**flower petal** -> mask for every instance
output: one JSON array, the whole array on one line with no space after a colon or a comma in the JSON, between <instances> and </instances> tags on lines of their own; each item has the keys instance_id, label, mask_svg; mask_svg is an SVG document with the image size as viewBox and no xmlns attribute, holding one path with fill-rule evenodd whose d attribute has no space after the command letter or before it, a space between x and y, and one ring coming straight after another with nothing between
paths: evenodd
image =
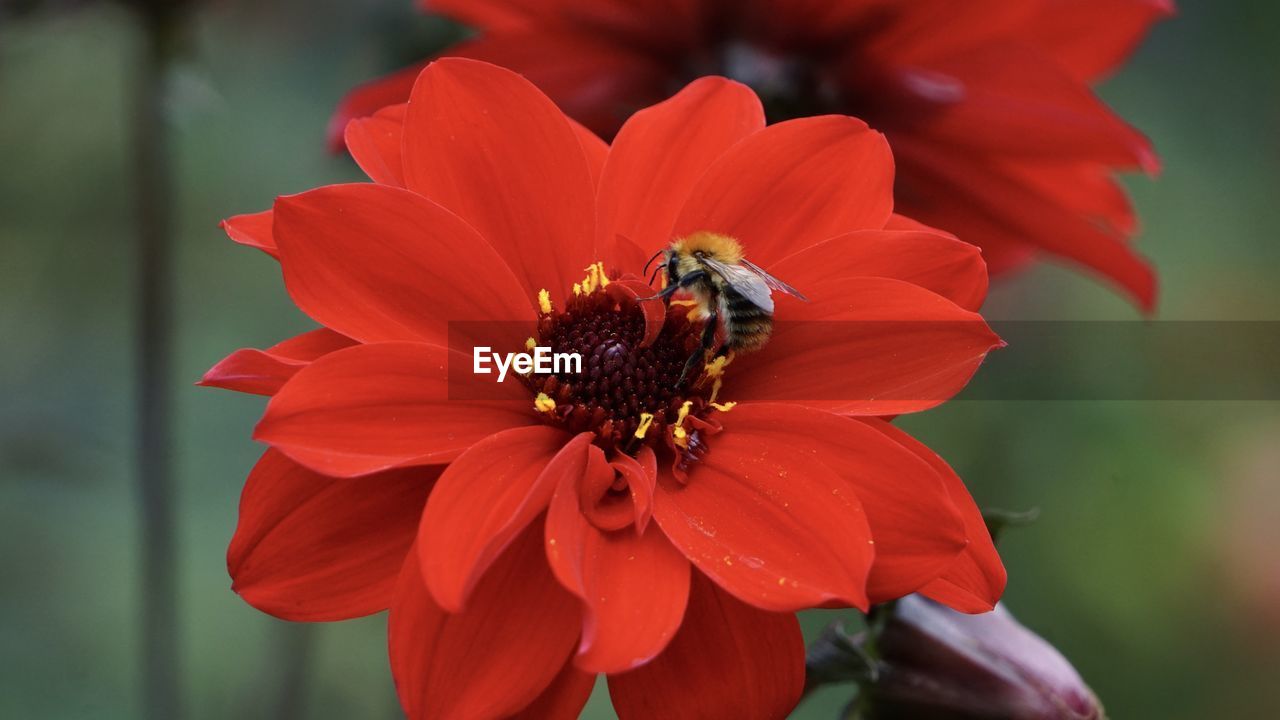
<instances>
[{"instance_id":1,"label":"flower petal","mask_svg":"<svg viewBox=\"0 0 1280 720\"><path fill-rule=\"evenodd\" d=\"M401 151L404 117L407 107L404 103L385 107L371 116L351 119L344 132L345 144L352 157L370 179L377 183L401 187L405 186Z\"/></svg>"},{"instance_id":2,"label":"flower petal","mask_svg":"<svg viewBox=\"0 0 1280 720\"><path fill-rule=\"evenodd\" d=\"M582 710L589 698L595 685L596 676L578 670L572 662L568 662L552 682L533 703L511 717L511 720L578 720Z\"/></svg>"},{"instance_id":3,"label":"flower petal","mask_svg":"<svg viewBox=\"0 0 1280 720\"><path fill-rule=\"evenodd\" d=\"M703 720L707 718L734 718L738 720L773 720L786 717L800 700L804 683L804 643L799 624L793 615L766 612L742 603L699 574L694 575L684 624L666 650L651 662L635 670L609 677L610 695L620 720Z\"/></svg>"},{"instance_id":4,"label":"flower petal","mask_svg":"<svg viewBox=\"0 0 1280 720\"><path fill-rule=\"evenodd\" d=\"M532 527L504 553L477 586L467 611L450 614L435 604L422 579L416 549L411 552L402 569L389 617L390 661L399 699L410 720L433 718L492 718L509 716L531 704L552 684L572 651L578 636L580 612L572 596L560 587L548 569L542 549L540 528Z\"/></svg>"},{"instance_id":5,"label":"flower petal","mask_svg":"<svg viewBox=\"0 0 1280 720\"><path fill-rule=\"evenodd\" d=\"M865 511L876 553L867 586L872 605L914 593L949 567L966 547L966 526L948 481L967 497L962 481L947 467L947 482L933 466L897 440L856 420L815 409L783 404L743 403L722 418L725 433L748 433L754 436L769 436L773 442L813 456L837 474L844 482L825 491L826 496L852 491ZM716 451L723 435L716 437Z\"/></svg>"},{"instance_id":6,"label":"flower petal","mask_svg":"<svg viewBox=\"0 0 1280 720\"><path fill-rule=\"evenodd\" d=\"M1154 169L1159 166L1149 141L1108 108L1086 85L1071 77L1043 52L1019 42L993 42L932 63L929 70L951 79L961 87L962 98L910 130L913 136L928 137L928 142L980 152L1053 159L1063 161L1095 161L1116 167Z\"/></svg>"},{"instance_id":7,"label":"flower petal","mask_svg":"<svg viewBox=\"0 0 1280 720\"><path fill-rule=\"evenodd\" d=\"M935 469L946 485L951 498L959 510L964 521L968 545L943 574L922 589L921 593L960 612L977 613L991 611L1003 593L1007 579L1007 574L988 531L980 510L961 480L950 466L925 445L892 424L873 418L865 418L864 422L883 433L917 455Z\"/></svg>"},{"instance_id":8,"label":"flower petal","mask_svg":"<svg viewBox=\"0 0 1280 720\"><path fill-rule=\"evenodd\" d=\"M662 467L653 516L662 530L699 570L737 598L763 609L783 612L834 604L867 608L866 583L874 552L866 517L854 491L839 492L849 486L814 454L795 449L768 431L748 426L739 431L717 434L710 452L690 467L687 485L674 480L667 469Z\"/></svg>"},{"instance_id":9,"label":"flower petal","mask_svg":"<svg viewBox=\"0 0 1280 720\"><path fill-rule=\"evenodd\" d=\"M329 354L298 372L272 399L253 437L273 446L304 466L328 475L345 477L367 474L396 467L447 463L483 438L505 429L535 423L526 391L519 383L495 383L490 388L493 393L506 393L507 400L472 400L450 397L451 387L446 374L447 350L438 346L416 343L385 343L357 346ZM467 362L455 356L451 362Z\"/></svg>"},{"instance_id":10,"label":"flower petal","mask_svg":"<svg viewBox=\"0 0 1280 720\"><path fill-rule=\"evenodd\" d=\"M570 123L576 133L587 162L593 186L598 188L600 179L609 151L609 145L591 130L574 120L570 118Z\"/></svg>"},{"instance_id":11,"label":"flower petal","mask_svg":"<svg viewBox=\"0 0 1280 720\"><path fill-rule=\"evenodd\" d=\"M605 533L587 521L580 508L577 477L565 476L556 491L546 518L546 548L551 567L562 584L581 598L586 607L582 636L575 665L588 672L614 673L628 671L652 659L665 648L675 634L684 615L689 590L690 564L655 527L640 535L631 527Z\"/></svg>"},{"instance_id":12,"label":"flower petal","mask_svg":"<svg viewBox=\"0 0 1280 720\"><path fill-rule=\"evenodd\" d=\"M571 439L568 433L555 428L539 425L504 430L480 441L452 462L442 476L423 514L418 539L423 577L437 603L449 612L461 612L475 584L506 547L546 508L562 476L579 477L585 464L585 449L594 435L585 432Z\"/></svg>"},{"instance_id":13,"label":"flower petal","mask_svg":"<svg viewBox=\"0 0 1280 720\"><path fill-rule=\"evenodd\" d=\"M327 133L330 150L336 152L341 151L344 146L344 134L348 124L354 119L370 116L387 106L405 103L418 76L427 62L423 61L361 85L350 91L342 100L329 121Z\"/></svg>"},{"instance_id":14,"label":"flower petal","mask_svg":"<svg viewBox=\"0 0 1280 720\"><path fill-rule=\"evenodd\" d=\"M989 351L1003 344L980 316L918 286L887 278L842 278L803 288L811 302L780 305L773 337L764 351L736 358L726 376L725 391L743 400L795 402L849 414L885 416L924 410L942 403L965 386Z\"/></svg>"},{"instance_id":15,"label":"flower petal","mask_svg":"<svg viewBox=\"0 0 1280 720\"><path fill-rule=\"evenodd\" d=\"M924 143L897 136L894 145L904 181L913 191L905 197L903 211L915 218L957 234L960 238L983 247L994 275L998 270L991 251L996 243L1043 251L1090 268L1128 294L1145 312L1154 309L1157 294L1156 277L1150 265L1125 240L1054 196L1039 192L1036 186L997 165L978 165L933 143ZM916 204L910 198L918 196L945 200Z\"/></svg>"},{"instance_id":16,"label":"flower petal","mask_svg":"<svg viewBox=\"0 0 1280 720\"><path fill-rule=\"evenodd\" d=\"M606 139L612 137L630 114L664 98L670 91L669 70L649 52L592 33L543 25L535 28L487 34L449 48L443 54L479 60L513 70L527 78L550 97L566 113Z\"/></svg>"},{"instance_id":17,"label":"flower petal","mask_svg":"<svg viewBox=\"0 0 1280 720\"><path fill-rule=\"evenodd\" d=\"M421 340L448 345L450 321L487 321L491 325L534 318L532 299L522 288L500 255L458 217L426 199L402 189L372 183L329 186L276 200L274 232L279 243L286 286L297 305L320 323L362 342Z\"/></svg>"},{"instance_id":18,"label":"flower petal","mask_svg":"<svg viewBox=\"0 0 1280 720\"><path fill-rule=\"evenodd\" d=\"M691 190L710 165L732 146L765 127L764 113L758 97L748 87L722 78L708 77L695 81L668 100L635 113L624 125L613 142L601 181L597 221L601 247L611 248L620 234L646 252L643 257L617 258L624 271L639 273L647 255L671 242L674 223ZM605 251L605 257L617 257L617 251Z\"/></svg>"},{"instance_id":19,"label":"flower petal","mask_svg":"<svg viewBox=\"0 0 1280 720\"><path fill-rule=\"evenodd\" d=\"M197 384L201 386L214 387L252 394L273 395L299 370L323 355L356 344L351 340L324 327L291 338L265 350L248 348L235 351L210 369Z\"/></svg>"},{"instance_id":20,"label":"flower petal","mask_svg":"<svg viewBox=\"0 0 1280 720\"><path fill-rule=\"evenodd\" d=\"M293 621L330 621L359 617L387 609L399 570L412 543L421 510L440 470L440 466L392 471L360 479L335 479L319 475L290 461L278 451L268 449L250 473L241 498L239 522L226 556L234 591L253 607L274 616Z\"/></svg>"},{"instance_id":21,"label":"flower petal","mask_svg":"<svg viewBox=\"0 0 1280 720\"><path fill-rule=\"evenodd\" d=\"M540 289L548 289L554 298L561 298L594 258L594 189L587 160L577 134L563 113L529 81L509 70L473 60L450 57L428 65L415 84L406 119L404 154L407 186L454 212L477 230L507 260L530 297Z\"/></svg>"},{"instance_id":22,"label":"flower petal","mask_svg":"<svg viewBox=\"0 0 1280 720\"><path fill-rule=\"evenodd\" d=\"M836 235L859 230L883 228L893 211L894 162L885 138L858 120L842 116L821 116L774 124L736 144L708 169L695 186L676 223L673 235L680 237L696 231L713 231L740 239L750 260L764 266L790 253Z\"/></svg>"},{"instance_id":23,"label":"flower petal","mask_svg":"<svg viewBox=\"0 0 1280 720\"><path fill-rule=\"evenodd\" d=\"M1106 76L1132 54L1154 22L1171 16L1175 13L1173 0L1052 0L1040 4L1041 8L1028 28L1032 43L1046 50L1077 79L1087 82L1096 81Z\"/></svg>"},{"instance_id":24,"label":"flower petal","mask_svg":"<svg viewBox=\"0 0 1280 720\"><path fill-rule=\"evenodd\" d=\"M838 236L791 254L768 268L770 273L801 289L822 282L825 278L862 276L893 278L917 285L949 299L964 309L976 311L985 300L988 284L986 266L977 247L944 233L935 231L868 230Z\"/></svg>"},{"instance_id":25,"label":"flower petal","mask_svg":"<svg viewBox=\"0 0 1280 720\"><path fill-rule=\"evenodd\" d=\"M278 249L272 233L273 219L273 210L268 210L260 212L234 216L222 221L219 225L233 242L261 250L274 257L278 257Z\"/></svg>"}]
</instances>

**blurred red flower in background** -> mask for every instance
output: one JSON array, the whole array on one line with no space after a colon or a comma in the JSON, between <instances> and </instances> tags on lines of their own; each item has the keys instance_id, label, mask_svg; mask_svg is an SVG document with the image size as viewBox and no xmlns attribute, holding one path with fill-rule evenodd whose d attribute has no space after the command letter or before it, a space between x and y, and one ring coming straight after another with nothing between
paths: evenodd
<instances>
[{"instance_id":1,"label":"blurred red flower in background","mask_svg":"<svg viewBox=\"0 0 1280 720\"><path fill-rule=\"evenodd\" d=\"M866 607L918 591L968 613L989 610L1003 591L1005 573L976 507L957 475L930 450L880 417L933 408L962 388L998 339L975 312L986 292L986 270L976 248L893 214L893 161L884 138L855 119L828 115L765 126L763 107L750 88L721 78L705 78L627 121L611 146L573 122L528 81L507 70L466 59L447 59L423 69L407 103L349 123L346 145L374 183L330 186L278 199L272 211L227 220L229 236L278 257L293 302L324 327L265 350L239 350L209 371L202 383L273 396L254 437L271 446L248 478L228 561L235 589L252 605L281 618L312 621L351 618L390 608L390 659L402 703L410 717L577 716L598 673L605 673L620 717L783 717L799 699L804 679L804 647L794 611L815 607ZM802 288L810 303L780 301L775 336L764 350L681 383L675 379L702 329L682 307L637 300L654 292L631 273L668 240L701 230L738 238L752 260ZM450 329L502 349L524 349L524 339L588 357L583 377L538 375L500 384L447 368L472 366Z\"/></svg>"},{"instance_id":2,"label":"blurred red flower in background","mask_svg":"<svg viewBox=\"0 0 1280 720\"><path fill-rule=\"evenodd\" d=\"M632 111L664 98L697 75L722 75L748 83L763 97L771 121L828 113L858 116L888 136L898 161L898 207L905 214L981 246L993 276L1017 268L1042 255L1078 264L1112 282L1148 313L1156 303L1156 279L1147 262L1130 246L1138 225L1130 200L1113 177L1116 171L1159 168L1149 141L1105 106L1089 88L1126 59L1153 22L1172 13L1171 0L845 0L646 0L419 0L422 6L478 28L480 35L442 53L480 59L517 70L539 85L570 115L608 138ZM342 103L330 127L337 148L347 121L406 99L420 64L354 90Z\"/></svg>"}]
</instances>

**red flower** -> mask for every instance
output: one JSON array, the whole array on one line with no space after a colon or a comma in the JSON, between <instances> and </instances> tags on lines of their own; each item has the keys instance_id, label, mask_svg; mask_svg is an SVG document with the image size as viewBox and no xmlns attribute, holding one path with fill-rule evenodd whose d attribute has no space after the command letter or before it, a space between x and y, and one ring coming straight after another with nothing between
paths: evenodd
<instances>
[{"instance_id":1,"label":"red flower","mask_svg":"<svg viewBox=\"0 0 1280 720\"><path fill-rule=\"evenodd\" d=\"M763 107L749 88L709 77L627 121L611 148L570 121L535 87L509 70L453 58L424 69L408 103L349 124L347 146L375 183L330 186L279 199L271 212L228 220L231 238L278 256L290 296L324 328L264 351L240 350L211 370L204 383L273 395L254 436L271 446L248 480L228 562L236 591L261 610L294 620L335 620L390 609L390 655L401 701L411 717L572 716L581 708L597 673L606 673L620 717L782 717L797 702L803 684L804 650L794 610L869 605L919 590L966 612L989 610L1004 588L1004 571L964 484L936 455L879 416L927 410L961 389L998 339L974 311L985 295L986 271L976 248L892 214L892 159L883 137L848 117L817 117L764 127ZM751 259L803 289L810 303L779 298L775 336L763 349L678 384L677 375L701 329L684 308L637 300L654 292L630 273L670 240L700 230L736 237ZM589 358L584 374L481 383L459 350L482 336L495 348L523 349L524 337Z\"/></svg>"},{"instance_id":2,"label":"red flower","mask_svg":"<svg viewBox=\"0 0 1280 720\"><path fill-rule=\"evenodd\" d=\"M633 110L660 100L685 81L702 74L720 74L747 82L764 97L771 121L832 112L862 117L888 136L898 161L900 210L906 214L981 246L993 275L1015 269L1042 255L1080 265L1117 285L1147 312L1155 307L1156 279L1148 263L1129 245L1138 225L1127 195L1112 177L1117 170L1156 170L1159 164L1148 141L1101 103L1088 87L1122 62L1154 21L1172 12L1171 0L1005 0L892 2L888 0L683 0L663 3L610 0L556 0L533 3L522 0L422 0L419 4L480 28L481 36L444 52L498 63L527 75L571 115L608 138ZM357 89L344 100L331 126L338 147L346 120L406 99L419 65Z\"/></svg>"}]
</instances>

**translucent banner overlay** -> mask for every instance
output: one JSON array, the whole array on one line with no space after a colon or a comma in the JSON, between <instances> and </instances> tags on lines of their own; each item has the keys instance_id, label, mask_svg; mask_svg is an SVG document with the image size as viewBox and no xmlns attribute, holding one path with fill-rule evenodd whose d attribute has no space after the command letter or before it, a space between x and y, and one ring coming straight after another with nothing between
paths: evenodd
<instances>
[{"instance_id":1,"label":"translucent banner overlay","mask_svg":"<svg viewBox=\"0 0 1280 720\"><path fill-rule=\"evenodd\" d=\"M1006 321L989 326L1008 346L992 350L956 399L976 401L1280 401L1280 321ZM723 394L727 399L805 402L938 402L949 398L956 385L948 377L964 378L990 337L980 322L863 321L779 322L763 350L736 358L726 371ZM494 360L486 362L493 372L485 376L474 373L475 347L486 346L494 353L523 353L534 328L531 322L450 322L449 399L510 399L523 382L513 368L500 388ZM604 370L585 357L582 372L561 377L571 383L598 379ZM624 341L612 352L615 358L635 351Z\"/></svg>"}]
</instances>

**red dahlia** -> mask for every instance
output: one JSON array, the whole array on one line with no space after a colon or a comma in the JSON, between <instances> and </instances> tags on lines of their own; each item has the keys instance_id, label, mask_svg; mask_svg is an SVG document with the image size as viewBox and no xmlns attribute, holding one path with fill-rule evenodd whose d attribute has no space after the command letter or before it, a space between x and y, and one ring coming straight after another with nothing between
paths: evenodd
<instances>
[{"instance_id":1,"label":"red dahlia","mask_svg":"<svg viewBox=\"0 0 1280 720\"><path fill-rule=\"evenodd\" d=\"M419 0L420 5L479 28L480 36L444 52L514 68L535 82L569 114L608 138L632 111L660 100L692 78L710 73L746 82L764 98L770 121L827 113L857 115L888 136L899 165L897 194L901 212L981 246L993 275L1017 268L1041 254L1081 265L1118 286L1147 312L1156 304L1156 281L1149 264L1129 245L1137 223L1127 195L1112 177L1117 170L1155 170L1159 164L1148 141L1108 109L1089 87L1123 62L1155 20L1172 13L1171 0L862 0L645 0ZM405 100L420 65L356 89L344 101L331 126L338 146L347 120Z\"/></svg>"},{"instance_id":2,"label":"red dahlia","mask_svg":"<svg viewBox=\"0 0 1280 720\"><path fill-rule=\"evenodd\" d=\"M390 654L400 698L410 717L576 717L598 673L606 673L621 718L782 717L798 702L804 679L804 648L794 611L816 607L863 607L918 591L968 613L990 609L1004 588L1004 570L963 483L940 458L880 417L928 409L960 390L998 339L974 311L986 292L986 271L976 248L892 214L892 157L882 136L848 117L817 117L765 126L763 108L752 90L723 78L705 78L627 121L611 147L569 120L543 93L511 71L469 60L448 58L424 69L408 102L348 125L347 146L374 183L329 186L277 200L272 211L226 221L231 238L277 256L292 300L324 327L264 351L239 350L209 372L204 383L272 396L254 437L271 446L249 476L228 561L236 592L267 613L294 620L337 620L390 609ZM703 324L683 306L639 301L655 291L634 276L654 250L699 231L735 238L753 261L802 288L809 303L779 297L773 339L755 353L678 378ZM523 350L526 342L583 354L581 374L535 374L501 383L471 373L465 345L481 341L497 349Z\"/></svg>"}]
</instances>

